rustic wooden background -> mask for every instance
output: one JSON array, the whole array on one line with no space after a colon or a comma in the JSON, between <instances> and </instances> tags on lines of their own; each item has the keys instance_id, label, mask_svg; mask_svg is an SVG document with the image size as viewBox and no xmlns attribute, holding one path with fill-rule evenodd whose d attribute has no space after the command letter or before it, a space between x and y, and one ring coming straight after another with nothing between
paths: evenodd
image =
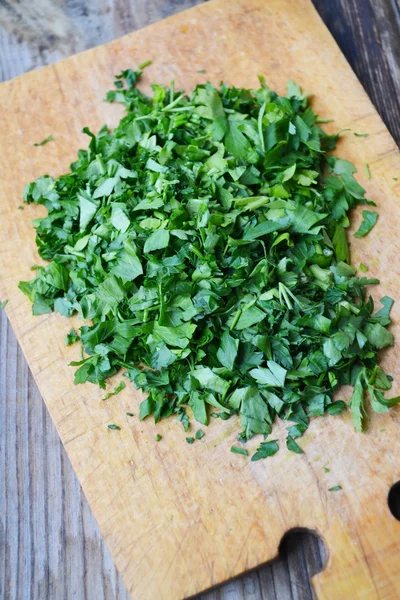
<instances>
[{"instance_id":1,"label":"rustic wooden background","mask_svg":"<svg viewBox=\"0 0 400 600\"><path fill-rule=\"evenodd\" d=\"M0 310L0 599L53 600L73 598L77 600L125 599L129 598L100 533L4 313ZM196 4L202 0L0 0L0 82L109 40ZM366 89L396 141L400 139L400 0L314 0L315 5ZM324 548L319 539L306 531L289 534L282 542L279 559L202 596L203 600L229 599L308 600L313 597L309 577L323 568Z\"/></svg>"}]
</instances>

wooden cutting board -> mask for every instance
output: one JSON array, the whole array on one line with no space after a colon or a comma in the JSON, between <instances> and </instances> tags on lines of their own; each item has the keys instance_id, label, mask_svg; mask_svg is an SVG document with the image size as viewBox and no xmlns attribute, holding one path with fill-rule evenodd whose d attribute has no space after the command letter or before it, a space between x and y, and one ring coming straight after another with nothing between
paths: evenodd
<instances>
[{"instance_id":1,"label":"wooden cutting board","mask_svg":"<svg viewBox=\"0 0 400 600\"><path fill-rule=\"evenodd\" d=\"M321 117L332 117L331 132L342 127L369 134L368 139L345 133L338 152L359 166L359 180L379 206L379 222L370 235L360 240L352 239L353 263L365 262L382 283L373 293L376 299L386 294L400 300L400 263L399 254L400 206L399 195L400 155L390 135L309 0L215 0L116 41L0 85L0 299L8 299L7 313L111 552L132 596L141 600L190 596L275 557L282 537L289 529L300 527L315 529L326 542L328 557L324 571L313 580L320 599L400 598L400 523L392 516L387 503L387 492L400 475L400 433L399 410L373 417L367 435L354 433L349 415L315 419L302 440L303 456L282 450L272 458L255 463L228 452L241 427L234 419L212 423L202 441L188 447L181 425L174 418L157 425L124 415L129 410L137 415L141 394L128 387L116 398L101 402L103 394L94 385L73 386L73 370L67 363L78 357L78 347L65 348L63 339L73 323L58 315L31 316L31 305L17 288L18 281L32 278L31 265L38 262L31 219L41 215L40 207L19 209L24 184L44 173L58 175L66 171L78 149L88 143L80 131L85 124L96 131L103 123L116 124L123 109L101 101L117 73L150 58L154 61L142 80L146 89L152 81L168 84L171 79L188 90L197 82L224 80L239 86L257 86L257 73L264 74L270 86L283 93L288 77L316 94L312 104ZM394 393L398 392L400 379L399 346L386 353L383 366L395 377ZM393 308L395 335L400 344L400 301ZM31 146L51 133L56 140L42 147ZM285 439L285 425L277 425L274 436ZM367 181L362 166L367 161L373 177ZM118 422L122 431L110 431L106 425ZM154 443L155 432L163 435L161 443ZM339 483L343 491L327 491ZM260 440L250 441L252 451Z\"/></svg>"}]
</instances>

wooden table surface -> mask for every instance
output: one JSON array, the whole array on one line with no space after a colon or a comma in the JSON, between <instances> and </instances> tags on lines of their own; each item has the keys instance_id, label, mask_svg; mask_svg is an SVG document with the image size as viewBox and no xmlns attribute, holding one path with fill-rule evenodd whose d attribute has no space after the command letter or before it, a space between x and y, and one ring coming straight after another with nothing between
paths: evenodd
<instances>
[{"instance_id":1,"label":"wooden table surface","mask_svg":"<svg viewBox=\"0 0 400 600\"><path fill-rule=\"evenodd\" d=\"M53 600L73 598L77 600L129 599L56 432L4 313L0 310L0 599ZM110 40L201 2L196 0L11 0L0 3L0 82L74 53ZM400 0L313 0L317 8L369 94L398 144L400 137ZM309 577L323 568L325 550L321 541L309 532L290 533L282 542L279 559L202 596L205 600L228 599L306 600L313 597Z\"/></svg>"}]
</instances>

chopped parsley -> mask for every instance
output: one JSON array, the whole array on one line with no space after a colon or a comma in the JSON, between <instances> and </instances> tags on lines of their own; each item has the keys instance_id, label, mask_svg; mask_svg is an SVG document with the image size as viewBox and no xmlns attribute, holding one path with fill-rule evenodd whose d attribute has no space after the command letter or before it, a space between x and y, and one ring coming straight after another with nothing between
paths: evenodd
<instances>
[{"instance_id":1,"label":"chopped parsley","mask_svg":"<svg viewBox=\"0 0 400 600\"><path fill-rule=\"evenodd\" d=\"M109 424L108 427L111 430L121 430L121 427L117 425L113 424Z\"/></svg>"},{"instance_id":2,"label":"chopped parsley","mask_svg":"<svg viewBox=\"0 0 400 600\"><path fill-rule=\"evenodd\" d=\"M278 452L279 448L278 444L276 440L272 440L267 442L262 442L256 452L251 458L252 461L256 461L272 456Z\"/></svg>"},{"instance_id":3,"label":"chopped parsley","mask_svg":"<svg viewBox=\"0 0 400 600\"><path fill-rule=\"evenodd\" d=\"M124 381L121 381L118 385L114 387L113 391L107 393L103 399L103 401L108 400L109 398L114 396L121 392L124 388L125 390L126 385Z\"/></svg>"},{"instance_id":4,"label":"chopped parsley","mask_svg":"<svg viewBox=\"0 0 400 600\"><path fill-rule=\"evenodd\" d=\"M287 449L292 452L300 454L303 453L303 450L291 436L288 436L286 441Z\"/></svg>"},{"instance_id":5,"label":"chopped parsley","mask_svg":"<svg viewBox=\"0 0 400 600\"><path fill-rule=\"evenodd\" d=\"M330 487L328 491L334 492L342 490L342 487L339 485L335 485L337 486Z\"/></svg>"},{"instance_id":6,"label":"chopped parsley","mask_svg":"<svg viewBox=\"0 0 400 600\"><path fill-rule=\"evenodd\" d=\"M378 366L380 350L394 343L389 329L392 299L382 298L383 307L377 313L367 288L379 280L359 277L351 264L347 231L351 209L363 204L373 205L354 176L356 170L352 163L331 155L340 134L326 135L307 98L296 84L289 82L287 97L280 97L260 78L260 88L252 90L201 83L190 93L155 84L150 98L136 88L141 72L128 69L116 77L115 88L107 94L107 101L123 103L126 114L113 132L103 126L97 135L84 128L89 147L80 151L69 172L55 179L46 174L24 188L24 202L46 206L48 216L34 220L38 252L48 265L37 268L36 278L18 285L31 301L35 316L55 311L68 318L76 313L85 322L80 329L82 360L74 361L76 385L88 381L105 388L107 379L122 369L134 386L147 394L140 407L139 419L153 417L156 422L174 414L187 433L190 427L187 406L198 423L207 426L211 416L225 420L238 413L242 429L238 439L243 442L258 434L268 436L277 417L288 421L287 449L297 453L303 452L296 441L306 431L310 418L342 412L349 405L356 430L365 429L368 395L371 408L381 414L400 400L384 398L392 380ZM277 441L263 441L252 458L253 462L277 453ZM365 210L357 238L366 235L377 222L377 213ZM350 402L332 401L333 394L343 384L354 386ZM185 438L190 445L204 433L200 429L195 437ZM79 337L69 332L68 344Z\"/></svg>"},{"instance_id":7,"label":"chopped parsley","mask_svg":"<svg viewBox=\"0 0 400 600\"><path fill-rule=\"evenodd\" d=\"M32 144L34 145L32 146L38 147L46 145L46 144L54 139L52 135L49 135L49 136L40 142Z\"/></svg>"},{"instance_id":8,"label":"chopped parsley","mask_svg":"<svg viewBox=\"0 0 400 600\"><path fill-rule=\"evenodd\" d=\"M363 220L358 230L354 235L357 237L364 237L375 225L377 221L378 216L378 212L363 210L362 212Z\"/></svg>"},{"instance_id":9,"label":"chopped parsley","mask_svg":"<svg viewBox=\"0 0 400 600\"><path fill-rule=\"evenodd\" d=\"M240 454L246 456L248 456L248 451L244 448L239 447L235 446L232 446L230 450L233 453Z\"/></svg>"},{"instance_id":10,"label":"chopped parsley","mask_svg":"<svg viewBox=\"0 0 400 600\"><path fill-rule=\"evenodd\" d=\"M80 338L78 334L74 328L71 328L71 329L65 338L65 345L67 346L71 345L76 342L79 341Z\"/></svg>"}]
</instances>

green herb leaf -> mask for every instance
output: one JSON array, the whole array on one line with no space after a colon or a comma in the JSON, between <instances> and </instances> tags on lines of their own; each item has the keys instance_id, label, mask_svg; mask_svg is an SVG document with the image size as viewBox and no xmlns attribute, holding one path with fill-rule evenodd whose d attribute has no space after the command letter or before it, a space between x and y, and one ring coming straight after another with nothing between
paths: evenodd
<instances>
[{"instance_id":1,"label":"green herb leaf","mask_svg":"<svg viewBox=\"0 0 400 600\"><path fill-rule=\"evenodd\" d=\"M301 448L292 437L288 436L286 442L287 448L292 452L300 454L304 452L303 451Z\"/></svg>"},{"instance_id":2,"label":"green herb leaf","mask_svg":"<svg viewBox=\"0 0 400 600\"><path fill-rule=\"evenodd\" d=\"M268 442L261 442L261 443L255 454L251 457L251 461L256 461L272 456L278 452L279 448L276 439Z\"/></svg>"},{"instance_id":3,"label":"green herb leaf","mask_svg":"<svg viewBox=\"0 0 400 600\"><path fill-rule=\"evenodd\" d=\"M362 212L363 220L358 230L354 235L356 237L364 237L375 225L377 221L378 216L378 212L368 211L365 210Z\"/></svg>"},{"instance_id":4,"label":"green herb leaf","mask_svg":"<svg viewBox=\"0 0 400 600\"><path fill-rule=\"evenodd\" d=\"M66 336L65 341L65 345L67 346L71 345L76 342L80 340L80 338L74 328L71 328L71 329L67 335Z\"/></svg>"},{"instance_id":5,"label":"green herb leaf","mask_svg":"<svg viewBox=\"0 0 400 600\"><path fill-rule=\"evenodd\" d=\"M233 453L240 454L246 456L248 456L248 451L244 448L239 447L235 446L232 446L230 450Z\"/></svg>"},{"instance_id":6,"label":"green herb leaf","mask_svg":"<svg viewBox=\"0 0 400 600\"><path fill-rule=\"evenodd\" d=\"M122 391L124 388L125 390L126 385L124 381L121 381L118 385L114 387L113 391L107 393L103 400L107 400L111 397L116 395Z\"/></svg>"}]
</instances>

